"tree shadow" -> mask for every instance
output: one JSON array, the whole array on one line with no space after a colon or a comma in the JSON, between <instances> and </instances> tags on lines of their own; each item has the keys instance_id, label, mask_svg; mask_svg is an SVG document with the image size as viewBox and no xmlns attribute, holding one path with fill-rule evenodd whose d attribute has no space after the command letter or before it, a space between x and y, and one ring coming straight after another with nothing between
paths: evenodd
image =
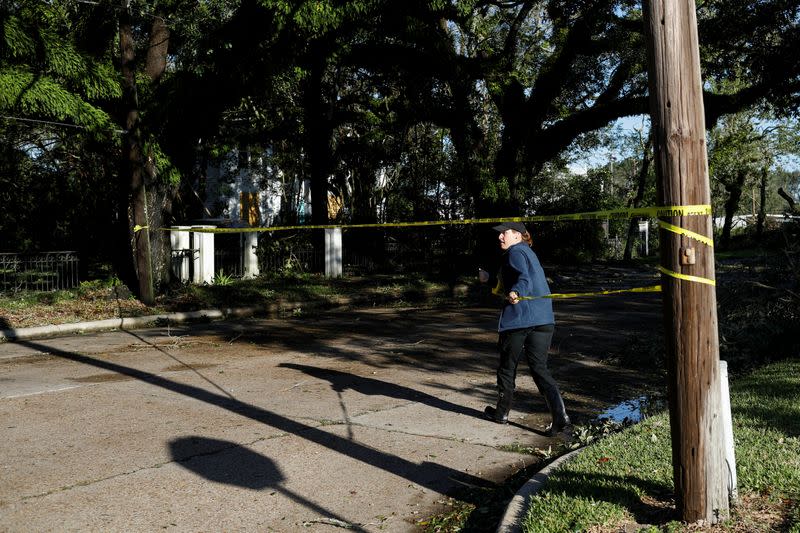
<instances>
[{"instance_id":1,"label":"tree shadow","mask_svg":"<svg viewBox=\"0 0 800 533\"><path fill-rule=\"evenodd\" d=\"M381 368L402 366L435 371L453 367L453 358L457 357L458 368L466 372L490 370L492 365L484 353L495 353L494 343L485 340L485 334L491 333L492 320L474 311L456 310L457 318L448 320L456 323L459 330L455 334L453 328L442 328L439 316L434 320L423 320L427 311L398 311L389 316L356 310L345 313L327 313L324 320L312 317L301 320L291 320L290 327L256 328L249 330L243 335L248 341L261 346L313 352L322 357L357 361ZM340 347L342 338L347 338L347 348ZM370 356L366 361L361 351L368 351ZM374 335L377 330L381 332L379 336Z\"/></svg>"},{"instance_id":2,"label":"tree shadow","mask_svg":"<svg viewBox=\"0 0 800 533\"><path fill-rule=\"evenodd\" d=\"M674 520L681 520L674 504L674 487L670 484L654 482L635 475L618 476L595 473L577 473L558 471L547 480L546 490L552 494L563 493L575 498L582 498L592 501L604 501L625 508L639 524L661 524ZM665 505L652 505L652 501L662 501ZM637 487L638 491L629 486Z\"/></svg>"},{"instance_id":3,"label":"tree shadow","mask_svg":"<svg viewBox=\"0 0 800 533\"><path fill-rule=\"evenodd\" d=\"M277 487L285 478L276 464L270 459L233 442L197 436L188 436L169 441L169 448L172 459L181 466L210 481L253 490L260 490Z\"/></svg>"},{"instance_id":4,"label":"tree shadow","mask_svg":"<svg viewBox=\"0 0 800 533\"><path fill-rule=\"evenodd\" d=\"M271 489L315 512L329 520L334 519L349 529L357 531L366 531L356 524L348 523L342 517L281 485L286 479L277 464L269 458L233 442L197 436L189 436L171 440L169 444L171 458L180 466L201 477L214 482L257 491Z\"/></svg>"},{"instance_id":5,"label":"tree shadow","mask_svg":"<svg viewBox=\"0 0 800 533\"><path fill-rule=\"evenodd\" d=\"M403 386L372 378L360 376L335 370L291 363L281 363L278 367L294 369L321 380L328 381L331 385L333 390L339 393L349 389L365 395L377 395L421 403L434 408L476 418L488 424L495 424L485 418L483 411L450 402L423 392ZM547 433L509 420L508 425L544 436L548 436Z\"/></svg>"},{"instance_id":6,"label":"tree shadow","mask_svg":"<svg viewBox=\"0 0 800 533\"><path fill-rule=\"evenodd\" d=\"M162 389L194 399L269 426L282 432L294 435L348 457L403 478L424 488L438 492L445 493L458 483L476 486L493 486L494 484L483 479L433 462L426 461L415 463L360 443L325 431L317 427L293 420L260 407L246 403L226 394L171 380L163 376L119 364L29 341L19 341L21 345L67 360L124 375Z\"/></svg>"},{"instance_id":7,"label":"tree shadow","mask_svg":"<svg viewBox=\"0 0 800 533\"><path fill-rule=\"evenodd\" d=\"M328 381L335 392L342 392L349 389L365 395L375 395L417 402L445 411L481 418L483 415L481 411L453 403L420 391L403 386L372 378L360 376L335 370L291 363L280 363L279 367L297 370L321 380Z\"/></svg>"}]
</instances>

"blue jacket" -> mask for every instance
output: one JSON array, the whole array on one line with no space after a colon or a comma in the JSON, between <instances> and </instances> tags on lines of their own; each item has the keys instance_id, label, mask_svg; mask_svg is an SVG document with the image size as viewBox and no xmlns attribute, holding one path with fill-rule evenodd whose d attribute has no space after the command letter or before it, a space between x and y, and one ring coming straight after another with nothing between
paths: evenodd
<instances>
[{"instance_id":1,"label":"blue jacket","mask_svg":"<svg viewBox=\"0 0 800 533\"><path fill-rule=\"evenodd\" d=\"M509 292L514 291L521 296L541 296L550 294L550 290L542 267L536 255L526 243L522 242L511 246L506 252L500 273L503 295L507 296ZM553 324L555 324L551 298L538 298L531 300L521 300L516 305L506 302L502 310L499 321L498 331Z\"/></svg>"}]
</instances>

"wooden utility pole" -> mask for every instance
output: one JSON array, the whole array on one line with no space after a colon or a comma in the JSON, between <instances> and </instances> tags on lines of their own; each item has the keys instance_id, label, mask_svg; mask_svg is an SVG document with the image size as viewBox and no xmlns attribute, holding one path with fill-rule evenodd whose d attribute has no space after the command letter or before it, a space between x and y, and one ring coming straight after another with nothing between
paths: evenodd
<instances>
[{"instance_id":1,"label":"wooden utility pole","mask_svg":"<svg viewBox=\"0 0 800 533\"><path fill-rule=\"evenodd\" d=\"M661 228L660 242L668 374L668 385L674 481L677 507L684 521L716 523L728 517L727 472L724 459L722 418L720 412L720 382L718 332L714 278L714 255L712 246L690 236ZM643 0L643 9L648 45L651 112L661 206L673 206L710 204L710 195L696 17L694 0ZM661 217L662 221L706 237L712 237L711 215Z\"/></svg>"}]
</instances>

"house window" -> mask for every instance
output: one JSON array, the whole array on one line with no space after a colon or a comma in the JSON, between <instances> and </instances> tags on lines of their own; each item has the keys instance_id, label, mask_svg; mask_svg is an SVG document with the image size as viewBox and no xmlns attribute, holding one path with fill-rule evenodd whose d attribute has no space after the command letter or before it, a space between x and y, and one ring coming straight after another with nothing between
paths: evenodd
<instances>
[{"instance_id":1,"label":"house window","mask_svg":"<svg viewBox=\"0 0 800 533\"><path fill-rule=\"evenodd\" d=\"M240 195L240 217L242 221L247 222L250 226L255 227L260 225L260 214L258 192L242 192Z\"/></svg>"}]
</instances>

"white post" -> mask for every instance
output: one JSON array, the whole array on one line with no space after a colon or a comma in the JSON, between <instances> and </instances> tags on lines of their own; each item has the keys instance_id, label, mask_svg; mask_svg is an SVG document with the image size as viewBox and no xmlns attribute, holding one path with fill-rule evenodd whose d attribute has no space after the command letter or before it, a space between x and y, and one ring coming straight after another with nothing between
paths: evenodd
<instances>
[{"instance_id":1,"label":"white post","mask_svg":"<svg viewBox=\"0 0 800 533\"><path fill-rule=\"evenodd\" d=\"M732 421L728 380L727 361L719 361L720 372L721 394L721 411L723 430L723 440L725 451L725 460L728 471L728 491L729 499L731 503L735 502L738 498L737 477L735 455L735 447L733 434Z\"/></svg>"},{"instance_id":2,"label":"white post","mask_svg":"<svg viewBox=\"0 0 800 533\"><path fill-rule=\"evenodd\" d=\"M258 236L257 232L242 232L243 254L243 278L253 278L258 276L260 272L256 253L258 242Z\"/></svg>"},{"instance_id":3,"label":"white post","mask_svg":"<svg viewBox=\"0 0 800 533\"><path fill-rule=\"evenodd\" d=\"M339 227L325 230L325 273L326 277L341 277L343 273L342 246L342 231Z\"/></svg>"},{"instance_id":4,"label":"white post","mask_svg":"<svg viewBox=\"0 0 800 533\"><path fill-rule=\"evenodd\" d=\"M213 284L214 276L214 233L198 232L193 232L193 247L197 252L193 259L194 261L193 282L200 284L204 283L209 284ZM203 226L192 226L192 229L214 229L216 226L205 225Z\"/></svg>"},{"instance_id":5,"label":"white post","mask_svg":"<svg viewBox=\"0 0 800 533\"><path fill-rule=\"evenodd\" d=\"M173 226L174 231L170 231L170 241L171 245L173 273L182 283L190 281L190 259L191 251L189 226Z\"/></svg>"},{"instance_id":6,"label":"white post","mask_svg":"<svg viewBox=\"0 0 800 533\"><path fill-rule=\"evenodd\" d=\"M639 230L640 234L644 232L644 256L649 256L649 221L639 221Z\"/></svg>"}]
</instances>

